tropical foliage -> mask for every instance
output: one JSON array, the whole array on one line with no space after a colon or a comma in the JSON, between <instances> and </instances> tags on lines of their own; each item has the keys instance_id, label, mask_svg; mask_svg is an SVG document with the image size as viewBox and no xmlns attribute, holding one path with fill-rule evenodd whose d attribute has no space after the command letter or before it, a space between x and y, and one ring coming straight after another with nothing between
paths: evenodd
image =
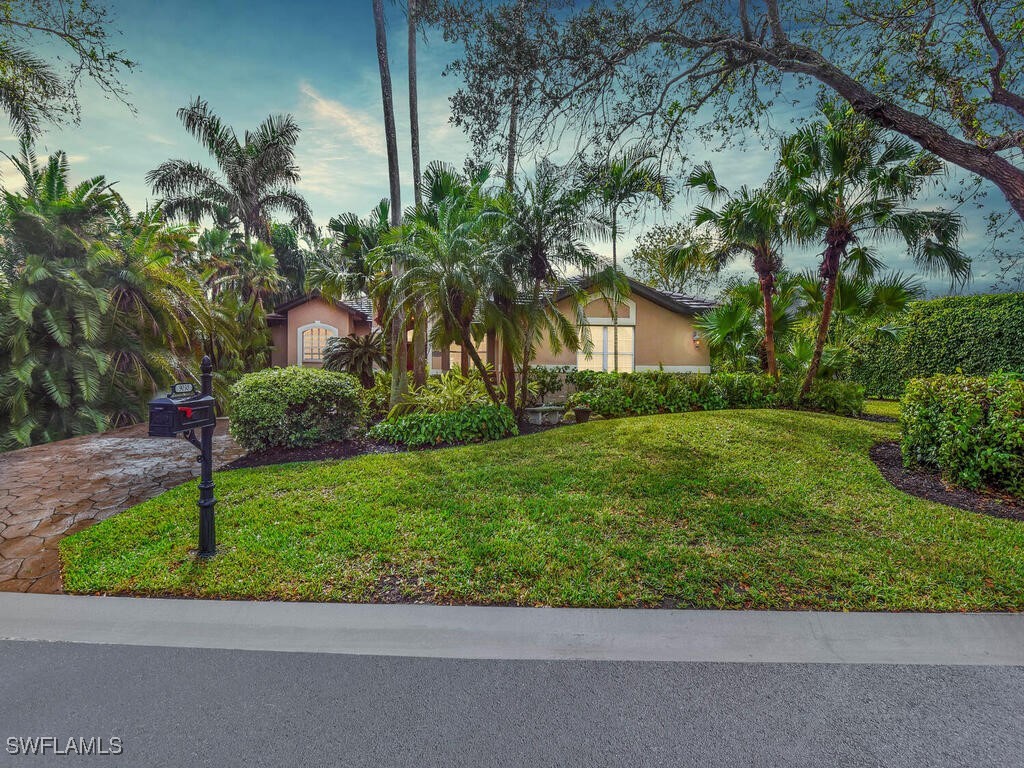
<instances>
[{"instance_id":1,"label":"tropical foliage","mask_svg":"<svg viewBox=\"0 0 1024 768\"><path fill-rule=\"evenodd\" d=\"M4 246L0 256L0 271L3 275L0 309L0 442L6 448L74 436L138 419L152 390L169 379L189 347L185 321L192 285L173 264L174 254L190 245L184 232L164 227L157 211L134 216L102 175L70 186L68 157L59 151L42 163L25 142L19 156L11 159L25 183L21 192L4 191L0 221Z\"/></svg>"}]
</instances>

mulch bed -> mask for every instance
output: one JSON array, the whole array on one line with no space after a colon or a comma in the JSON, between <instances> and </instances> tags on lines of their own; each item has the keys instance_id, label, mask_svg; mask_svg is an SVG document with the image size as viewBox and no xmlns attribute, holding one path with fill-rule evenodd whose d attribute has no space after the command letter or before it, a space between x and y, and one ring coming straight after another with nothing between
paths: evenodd
<instances>
[{"instance_id":1,"label":"mulch bed","mask_svg":"<svg viewBox=\"0 0 1024 768\"><path fill-rule=\"evenodd\" d=\"M919 498L990 516L1024 521L1024 500L999 493L993 490L974 491L949 485L937 473L924 468L904 468L899 443L887 442L874 446L869 454L884 477L898 489Z\"/></svg>"},{"instance_id":2,"label":"mulch bed","mask_svg":"<svg viewBox=\"0 0 1024 768\"><path fill-rule=\"evenodd\" d=\"M346 459L361 455L395 453L453 447L453 443L413 448L388 443L367 438L349 440L329 443L307 448L274 448L248 454L219 468L221 470L231 470L287 463ZM519 424L519 435L533 434L556 428L564 425L535 425L525 421Z\"/></svg>"}]
</instances>

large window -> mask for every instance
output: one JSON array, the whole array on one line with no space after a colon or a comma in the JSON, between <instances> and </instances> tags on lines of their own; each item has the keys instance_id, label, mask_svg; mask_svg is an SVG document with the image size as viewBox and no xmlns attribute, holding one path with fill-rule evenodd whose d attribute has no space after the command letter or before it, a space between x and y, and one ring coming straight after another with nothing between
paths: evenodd
<instances>
[{"instance_id":1,"label":"large window","mask_svg":"<svg viewBox=\"0 0 1024 768\"><path fill-rule=\"evenodd\" d=\"M323 363L323 351L328 339L337 335L337 331L328 326L320 325L314 325L302 330L300 334L301 342L301 360L303 364L312 364Z\"/></svg>"},{"instance_id":2,"label":"large window","mask_svg":"<svg viewBox=\"0 0 1024 768\"><path fill-rule=\"evenodd\" d=\"M593 350L589 356L582 351L577 352L577 368L581 370L615 371L615 332L618 331L618 372L632 372L634 368L634 326L619 325L617 329L613 326L591 325L589 330L593 345Z\"/></svg>"}]
</instances>

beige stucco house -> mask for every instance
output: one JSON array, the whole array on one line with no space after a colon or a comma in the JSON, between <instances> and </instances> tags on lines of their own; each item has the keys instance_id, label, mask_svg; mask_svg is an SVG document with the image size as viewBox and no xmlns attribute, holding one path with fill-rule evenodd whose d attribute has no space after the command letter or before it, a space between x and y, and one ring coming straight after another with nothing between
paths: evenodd
<instances>
[{"instance_id":1,"label":"beige stucco house","mask_svg":"<svg viewBox=\"0 0 1024 768\"><path fill-rule=\"evenodd\" d=\"M713 306L710 302L681 294L661 291L629 278L630 296L618 306L619 372L659 369L674 372L710 372L709 354L694 325L694 316ZM341 302L328 302L313 293L281 305L269 317L273 346L271 362L275 366L294 365L319 366L324 345L329 337L369 333L373 326L371 309L368 300L358 299ZM555 353L544 340L539 344L534 364L542 366L566 366L592 370L614 370L614 342L615 326L608 301L595 290L585 309L593 349L590 354L565 350ZM432 372L441 372L459 364L461 350L457 344L448 349L433 349L430 356ZM478 349L481 356L493 364L500 359L499 350L488 350L484 339ZM568 316L571 312L570 300L566 297L558 304Z\"/></svg>"}]
</instances>

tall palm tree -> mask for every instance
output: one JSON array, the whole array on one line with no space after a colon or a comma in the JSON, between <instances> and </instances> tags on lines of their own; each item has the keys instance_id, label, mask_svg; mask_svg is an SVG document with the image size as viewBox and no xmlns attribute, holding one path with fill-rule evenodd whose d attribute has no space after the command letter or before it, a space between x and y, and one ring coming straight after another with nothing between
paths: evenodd
<instances>
[{"instance_id":1,"label":"tall palm tree","mask_svg":"<svg viewBox=\"0 0 1024 768\"><path fill-rule=\"evenodd\" d=\"M401 222L401 205L400 176L392 83L388 55L383 0L372 0L376 47L381 87L389 179L391 226L398 227ZM407 365L406 320L404 307L395 307L391 319L389 346L392 351L392 362L391 366L392 380L391 405L396 405L408 389ZM396 257L392 262L392 279L397 282L402 278L400 260Z\"/></svg>"},{"instance_id":2,"label":"tall palm tree","mask_svg":"<svg viewBox=\"0 0 1024 768\"><path fill-rule=\"evenodd\" d=\"M591 190L595 198L608 218L612 248L612 267L617 272L617 245L621 217L632 213L646 201L653 199L665 204L671 198L671 182L661 171L657 160L658 154L650 143L642 142L631 147L603 164L585 169L583 186ZM618 306L612 309L613 329L613 358L614 370L618 372Z\"/></svg>"},{"instance_id":3,"label":"tall palm tree","mask_svg":"<svg viewBox=\"0 0 1024 768\"><path fill-rule=\"evenodd\" d=\"M46 107L46 100L59 98L64 86L56 72L43 60L30 51L6 41L0 41L0 108L6 112L10 123L20 136L32 136L37 133L44 117L52 117Z\"/></svg>"},{"instance_id":4,"label":"tall palm tree","mask_svg":"<svg viewBox=\"0 0 1024 768\"><path fill-rule=\"evenodd\" d=\"M769 184L757 190L751 190L745 186L733 194L720 184L710 163L705 163L694 170L687 180L687 186L698 191L711 204L721 203L716 209L701 204L692 215L696 236L681 244L670 255L670 261L677 270L685 271L697 263L716 273L739 257L749 257L759 282L763 308L765 356L769 375L779 377L776 357L773 298L778 271L782 269L783 206L773 185Z\"/></svg>"},{"instance_id":5,"label":"tall palm tree","mask_svg":"<svg viewBox=\"0 0 1024 768\"><path fill-rule=\"evenodd\" d=\"M197 97L191 104L178 110L177 115L187 131L199 141L215 161L218 171L195 162L178 159L169 160L149 172L146 177L155 194L162 198L162 211L171 219L182 217L195 223L207 216L216 220L227 217L232 224L241 226L245 243L254 237L269 243L271 236L271 214L282 213L289 216L298 230L305 232L316 232L308 204L295 188L301 177L295 161L295 147L301 131L291 115L271 115L254 131L246 131L240 140L234 129L224 124L202 99Z\"/></svg>"},{"instance_id":6,"label":"tall palm tree","mask_svg":"<svg viewBox=\"0 0 1024 768\"><path fill-rule=\"evenodd\" d=\"M943 173L941 161L900 136L887 134L875 124L856 117L852 110L837 103L826 103L821 108L822 117L783 141L780 165L783 192L788 208L790 230L797 239L823 242L819 274L825 292L813 357L801 389L801 398L807 394L817 372L828 336L838 280L846 259L863 262L865 251L861 246L866 238L889 238L904 241L914 262L925 274L948 274L953 282L965 282L970 277L970 261L957 246L963 223L957 213L941 210L915 210L907 207L927 182Z\"/></svg>"}]
</instances>

